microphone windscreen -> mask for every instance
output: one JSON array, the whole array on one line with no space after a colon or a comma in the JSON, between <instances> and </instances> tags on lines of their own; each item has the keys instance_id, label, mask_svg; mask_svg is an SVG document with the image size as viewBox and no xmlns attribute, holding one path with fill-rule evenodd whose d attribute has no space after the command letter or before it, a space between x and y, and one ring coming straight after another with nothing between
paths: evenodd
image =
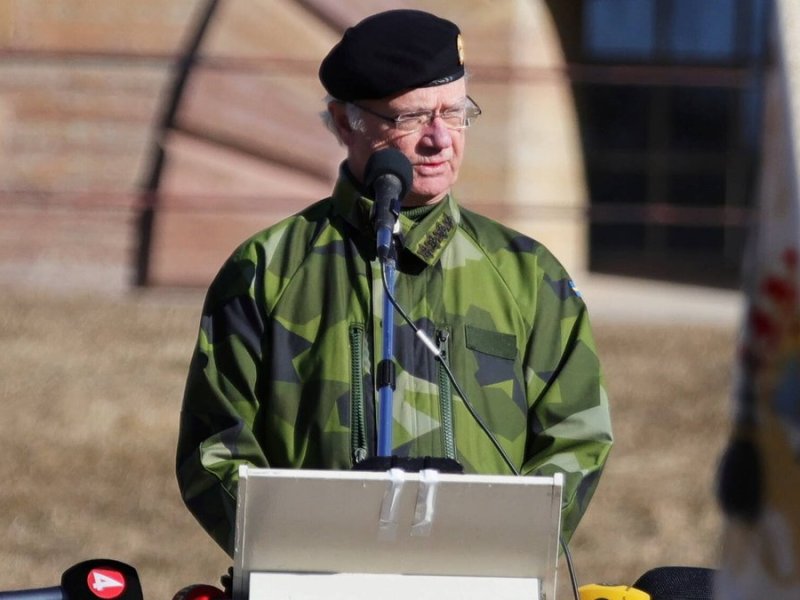
<instances>
[{"instance_id":1,"label":"microphone windscreen","mask_svg":"<svg viewBox=\"0 0 800 600\"><path fill-rule=\"evenodd\" d=\"M413 171L412 166L409 160L403 153L396 149L392 148L386 148L373 153L368 160L365 167L364 182L368 190L372 192L376 181L379 177L387 175L393 175L397 177L402 187L399 194L400 199L404 197L410 189L413 178Z\"/></svg>"}]
</instances>

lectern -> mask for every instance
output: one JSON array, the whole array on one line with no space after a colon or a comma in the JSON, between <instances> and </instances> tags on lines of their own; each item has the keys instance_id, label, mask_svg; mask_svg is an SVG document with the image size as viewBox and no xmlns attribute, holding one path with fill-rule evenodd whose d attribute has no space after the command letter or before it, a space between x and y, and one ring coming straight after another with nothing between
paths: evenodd
<instances>
[{"instance_id":1,"label":"lectern","mask_svg":"<svg viewBox=\"0 0 800 600\"><path fill-rule=\"evenodd\" d=\"M396 469L380 472L255 469L242 466L240 471L233 581L233 600L538 600L555 598L563 476L529 477L446 474L436 471L406 472Z\"/></svg>"}]
</instances>

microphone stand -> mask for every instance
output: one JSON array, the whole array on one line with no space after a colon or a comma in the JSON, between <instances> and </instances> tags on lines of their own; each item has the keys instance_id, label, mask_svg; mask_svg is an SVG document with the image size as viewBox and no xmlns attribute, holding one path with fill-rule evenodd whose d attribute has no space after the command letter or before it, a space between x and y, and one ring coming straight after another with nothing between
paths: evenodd
<instances>
[{"instance_id":1,"label":"microphone stand","mask_svg":"<svg viewBox=\"0 0 800 600\"><path fill-rule=\"evenodd\" d=\"M394 307L391 301L394 291L396 272L396 249L392 239L388 254L383 258L379 259L382 271L383 289L382 349L382 359L378 365L377 375L379 402L378 444L377 455L383 457L391 457L393 452L393 392L395 388L394 337Z\"/></svg>"}]
</instances>

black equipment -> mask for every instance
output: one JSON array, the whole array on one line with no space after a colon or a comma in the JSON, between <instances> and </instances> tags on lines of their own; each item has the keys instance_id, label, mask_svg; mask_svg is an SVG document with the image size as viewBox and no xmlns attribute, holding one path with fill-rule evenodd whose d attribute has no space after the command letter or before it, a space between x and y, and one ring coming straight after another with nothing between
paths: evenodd
<instances>
[{"instance_id":1,"label":"black equipment","mask_svg":"<svg viewBox=\"0 0 800 600\"><path fill-rule=\"evenodd\" d=\"M14 591L0 592L0 600L144 600L137 571L130 565L111 559L92 559L77 564L63 572L60 586Z\"/></svg>"}]
</instances>

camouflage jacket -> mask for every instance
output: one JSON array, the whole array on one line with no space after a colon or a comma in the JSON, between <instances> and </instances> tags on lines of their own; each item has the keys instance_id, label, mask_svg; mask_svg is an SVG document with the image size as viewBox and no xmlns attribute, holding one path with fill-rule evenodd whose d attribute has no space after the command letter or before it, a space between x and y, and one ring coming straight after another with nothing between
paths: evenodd
<instances>
[{"instance_id":1,"label":"camouflage jacket","mask_svg":"<svg viewBox=\"0 0 800 600\"><path fill-rule=\"evenodd\" d=\"M184 396L177 456L177 476L184 501L209 534L231 555L238 467L241 463L278 468L347 469L376 449L376 365L382 357L383 290L370 219L371 205L343 175L330 197L259 233L241 245L223 267L209 288ZM449 196L417 223L400 215L402 249L398 257L395 293L398 303L441 350L464 394L521 474L566 473L562 530L568 540L590 501L612 442L608 403L585 305L562 267L540 243L462 208ZM431 351L416 338L411 328L397 316L394 335L396 371L393 430L394 454L405 456L445 456L458 459L468 473L511 474L511 470L455 389Z\"/></svg>"}]
</instances>

